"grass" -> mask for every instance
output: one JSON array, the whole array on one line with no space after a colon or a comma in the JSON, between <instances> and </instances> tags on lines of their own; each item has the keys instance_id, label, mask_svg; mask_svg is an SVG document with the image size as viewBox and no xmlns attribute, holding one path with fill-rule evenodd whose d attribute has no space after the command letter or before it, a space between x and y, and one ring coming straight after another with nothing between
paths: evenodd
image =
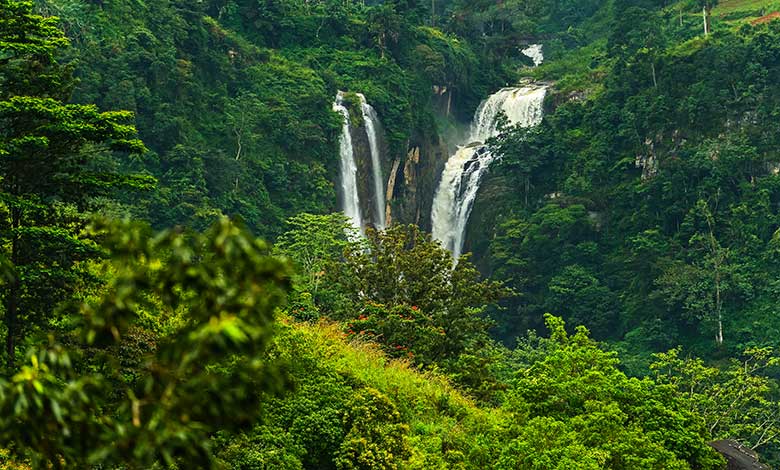
<instances>
[{"instance_id":1,"label":"grass","mask_svg":"<svg viewBox=\"0 0 780 470\"><path fill-rule=\"evenodd\" d=\"M780 11L780 0L720 0L712 12L713 29L717 28L719 24L734 27L738 27L744 24L749 23L770 13ZM697 17L700 21L701 17L701 12L692 12L688 9L687 17ZM679 4L668 8L675 9L681 8Z\"/></svg>"},{"instance_id":2,"label":"grass","mask_svg":"<svg viewBox=\"0 0 780 470\"><path fill-rule=\"evenodd\" d=\"M320 364L340 374L349 375L388 395L403 398L402 403L412 404L414 408L423 409L435 419L442 419L449 415L474 414L487 419L487 413L477 407L471 399L461 394L449 381L445 376L431 372L421 372L408 361L388 358L376 344L366 341L349 341L338 324L321 322L317 324L298 323L288 320L295 335L306 338L297 344L308 344L309 354L319 355ZM408 409L407 412L414 413L414 409ZM449 405L442 408L442 403Z\"/></svg>"},{"instance_id":3,"label":"grass","mask_svg":"<svg viewBox=\"0 0 780 470\"><path fill-rule=\"evenodd\" d=\"M507 412L498 408L479 407L474 401L457 390L446 377L439 373L420 371L407 361L388 358L376 344L366 341L349 341L338 324L323 322L315 324L299 323L285 316L281 323L281 334L288 337L283 344L294 345L286 354L292 355L294 361L303 357L313 361L321 372L350 378L351 382L376 389L393 401L410 430L410 441L413 455L408 468L444 468L448 466L441 458L447 458L443 448L449 448L456 452L467 454L460 456L472 464L480 462L490 454L497 436L510 420Z\"/></svg>"},{"instance_id":4,"label":"grass","mask_svg":"<svg viewBox=\"0 0 780 470\"><path fill-rule=\"evenodd\" d=\"M717 16L724 16L739 12L755 12L768 9L765 14L777 8L779 2L772 0L721 0L717 6L713 10L713 14Z\"/></svg>"}]
</instances>

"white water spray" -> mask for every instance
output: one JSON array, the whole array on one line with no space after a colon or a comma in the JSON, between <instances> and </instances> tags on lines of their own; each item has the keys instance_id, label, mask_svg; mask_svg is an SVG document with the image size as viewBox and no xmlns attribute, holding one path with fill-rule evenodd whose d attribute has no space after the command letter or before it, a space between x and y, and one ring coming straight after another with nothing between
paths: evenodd
<instances>
[{"instance_id":1,"label":"white water spray","mask_svg":"<svg viewBox=\"0 0 780 470\"><path fill-rule=\"evenodd\" d=\"M373 187L375 209L374 226L379 230L384 230L386 227L386 208L384 182L382 173L380 147L379 146L378 126L379 120L376 111L367 101L364 95L358 94L360 98L363 118L369 144L369 148L371 156Z\"/></svg>"},{"instance_id":2,"label":"white water spray","mask_svg":"<svg viewBox=\"0 0 780 470\"><path fill-rule=\"evenodd\" d=\"M533 127L541 122L543 115L543 103L547 90L546 86L528 86L519 88L505 88L492 95L478 107L471 128L468 145L461 147L447 162L433 202L432 217L432 236L441 242L443 246L452 252L454 259L458 259L462 253L467 225L482 180L496 156L483 144L489 139L498 135L500 121L499 117L505 115L510 126Z\"/></svg>"},{"instance_id":3,"label":"white water spray","mask_svg":"<svg viewBox=\"0 0 780 470\"><path fill-rule=\"evenodd\" d=\"M360 189L366 189L358 179L358 166L353 144L350 113L344 102L345 96L344 92L339 91L333 106L333 110L341 114L344 120L340 141L341 202L342 207L345 214L354 226L364 235L366 223L361 212L360 195ZM367 101L364 95L357 93L361 107L360 111L362 116L368 142L371 161L372 180L370 190L373 194L374 205L372 222L375 228L383 231L386 227L386 208L384 184L381 163L381 153L379 141L380 123L376 111Z\"/></svg>"},{"instance_id":4,"label":"white water spray","mask_svg":"<svg viewBox=\"0 0 780 470\"><path fill-rule=\"evenodd\" d=\"M522 53L532 59L536 68L543 63L544 59L543 50L543 46L540 44L533 44L521 50Z\"/></svg>"},{"instance_id":5,"label":"white water spray","mask_svg":"<svg viewBox=\"0 0 780 470\"><path fill-rule=\"evenodd\" d=\"M343 93L339 92L333 106L333 110L341 114L344 120L342 127L342 133L340 139L340 163L341 185L341 203L344 213L351 222L353 226L357 228L363 233L364 229L360 209L357 181L357 166L355 161L350 128L350 115L349 111L343 104Z\"/></svg>"}]
</instances>

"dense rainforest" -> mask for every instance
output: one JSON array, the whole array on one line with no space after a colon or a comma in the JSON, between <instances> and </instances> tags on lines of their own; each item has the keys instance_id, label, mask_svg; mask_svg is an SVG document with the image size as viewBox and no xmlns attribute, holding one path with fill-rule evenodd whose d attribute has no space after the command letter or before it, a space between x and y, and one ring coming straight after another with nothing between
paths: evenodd
<instances>
[{"instance_id":1,"label":"dense rainforest","mask_svg":"<svg viewBox=\"0 0 780 470\"><path fill-rule=\"evenodd\" d=\"M780 34L780 0L0 0L0 359L0 469L632 469L770 468L780 466Z\"/></svg>"}]
</instances>

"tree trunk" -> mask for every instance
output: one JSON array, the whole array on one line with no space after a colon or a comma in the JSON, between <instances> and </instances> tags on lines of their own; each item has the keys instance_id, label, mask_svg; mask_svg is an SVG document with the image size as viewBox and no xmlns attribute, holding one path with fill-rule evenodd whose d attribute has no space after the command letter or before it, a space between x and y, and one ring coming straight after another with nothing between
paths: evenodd
<instances>
[{"instance_id":1,"label":"tree trunk","mask_svg":"<svg viewBox=\"0 0 780 470\"><path fill-rule=\"evenodd\" d=\"M723 276L723 267L728 261L727 257L717 240L714 233L714 218L708 207L705 214L709 231L708 237L709 237L710 250L713 262L714 279L713 277L715 300L715 316L717 321L718 327L715 340L718 346L722 346L724 341L722 312L723 306L722 278ZM717 191L716 202L719 198L720 194L720 188ZM716 205L715 211L718 210Z\"/></svg>"},{"instance_id":2,"label":"tree trunk","mask_svg":"<svg viewBox=\"0 0 780 470\"><path fill-rule=\"evenodd\" d=\"M657 83L656 70L654 62L651 63L652 75L653 83L655 88L657 88Z\"/></svg>"},{"instance_id":3,"label":"tree trunk","mask_svg":"<svg viewBox=\"0 0 780 470\"><path fill-rule=\"evenodd\" d=\"M724 341L723 334L722 307L721 287L720 282L720 271L719 273L720 266L717 266L717 270L715 279L716 283L716 307L718 327L718 331L716 337L716 342L718 346L722 346Z\"/></svg>"},{"instance_id":4,"label":"tree trunk","mask_svg":"<svg viewBox=\"0 0 780 470\"><path fill-rule=\"evenodd\" d=\"M237 149L236 153L235 160L236 161L240 160L242 151L242 135L243 129L238 129L234 128L234 132L236 136L237 142ZM243 122L243 118L242 116L242 120Z\"/></svg>"}]
</instances>

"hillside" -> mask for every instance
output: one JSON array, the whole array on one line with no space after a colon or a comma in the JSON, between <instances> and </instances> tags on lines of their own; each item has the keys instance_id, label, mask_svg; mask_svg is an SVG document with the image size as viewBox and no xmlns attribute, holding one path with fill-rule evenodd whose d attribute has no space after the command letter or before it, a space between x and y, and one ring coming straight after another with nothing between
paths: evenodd
<instances>
[{"instance_id":1,"label":"hillside","mask_svg":"<svg viewBox=\"0 0 780 470\"><path fill-rule=\"evenodd\" d=\"M620 387L629 387L636 393L653 393L650 383L630 380L616 370L611 358L581 338L558 337L547 358L520 370L533 375L538 388L531 393L526 379L518 378L508 392L504 407L482 407L456 390L447 378L434 372L421 373L407 360L389 360L373 343L348 342L338 324L302 324L285 320L277 336L274 355L290 361L295 391L279 399L270 399L268 421L243 437L225 441L217 454L232 468L375 468L515 468L544 469L554 460L570 468L602 468L606 465L640 468L690 468L694 465L718 469L719 459L705 446L689 447L675 455L667 450L675 447L674 440L686 438L668 433L660 441L642 417L647 413L685 423L689 417L669 403L651 405L647 408L621 395ZM570 388L589 382L601 391L593 390L589 407L604 407L601 424L577 407L578 398L568 395ZM542 411L538 402L523 403L529 393L546 396L548 401L572 400L572 410ZM573 370L591 360L589 366L605 375L602 379L574 374L564 378L564 370L549 370L548 366ZM597 442L603 430L592 429L620 423L628 428L613 435L614 442ZM631 451L618 450L618 441L635 446Z\"/></svg>"},{"instance_id":2,"label":"hillside","mask_svg":"<svg viewBox=\"0 0 780 470\"><path fill-rule=\"evenodd\" d=\"M277 469L302 470L493 469L725 470L731 453L748 462L780 466L780 109L780 0L383 0L131 0L0 0L0 339L0 468L85 469Z\"/></svg>"}]
</instances>

